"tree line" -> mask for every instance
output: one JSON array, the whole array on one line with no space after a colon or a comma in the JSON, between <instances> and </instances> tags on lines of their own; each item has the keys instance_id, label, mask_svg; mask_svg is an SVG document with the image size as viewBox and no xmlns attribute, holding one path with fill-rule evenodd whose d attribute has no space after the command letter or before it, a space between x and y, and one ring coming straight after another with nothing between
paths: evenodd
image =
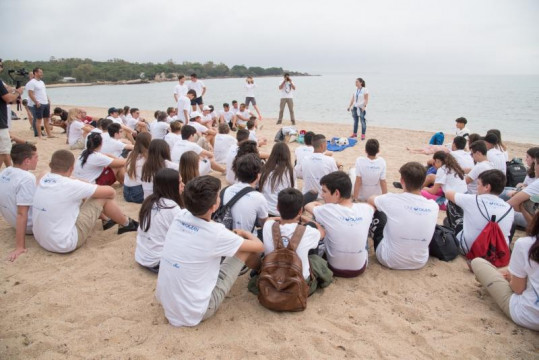
<instances>
[{"instance_id":1,"label":"tree line","mask_svg":"<svg viewBox=\"0 0 539 360\"><path fill-rule=\"evenodd\" d=\"M141 79L153 80L156 76L172 79L178 74L189 75L194 72L201 78L231 77L260 76L277 76L287 72L293 75L307 75L309 74L283 70L283 67L247 67L243 65L235 65L229 68L226 64L209 61L203 64L196 62L185 62L178 64L170 60L164 63L133 63L120 59L113 59L106 61L94 61L90 59L70 58L63 58L57 59L52 57L47 61L32 61L4 60L4 70L0 77L4 81L10 83L12 82L8 75L8 70L19 70L24 68L27 72L39 66L44 70L44 81L50 84L59 82L65 77L73 77L79 82L120 81Z\"/></svg>"}]
</instances>

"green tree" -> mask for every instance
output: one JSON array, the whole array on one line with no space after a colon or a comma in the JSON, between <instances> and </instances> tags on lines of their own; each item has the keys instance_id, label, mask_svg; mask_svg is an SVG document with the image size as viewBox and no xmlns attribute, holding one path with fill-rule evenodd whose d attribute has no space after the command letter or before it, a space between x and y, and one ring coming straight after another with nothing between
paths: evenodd
<instances>
[{"instance_id":1,"label":"green tree","mask_svg":"<svg viewBox=\"0 0 539 360\"><path fill-rule=\"evenodd\" d=\"M76 77L77 81L83 82L86 82L91 81L94 77L94 66L91 64L79 64L72 72L72 77Z\"/></svg>"}]
</instances>

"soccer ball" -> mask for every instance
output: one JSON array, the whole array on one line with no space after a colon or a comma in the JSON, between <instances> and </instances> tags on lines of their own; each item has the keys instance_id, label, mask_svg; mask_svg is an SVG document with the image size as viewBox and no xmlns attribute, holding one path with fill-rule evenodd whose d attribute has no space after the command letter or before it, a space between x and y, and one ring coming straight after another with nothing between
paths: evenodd
<instances>
[{"instance_id":1,"label":"soccer ball","mask_svg":"<svg viewBox=\"0 0 539 360\"><path fill-rule=\"evenodd\" d=\"M336 143L337 143L337 145L341 146L348 145L349 143L348 138L344 137L342 137L338 139Z\"/></svg>"}]
</instances>

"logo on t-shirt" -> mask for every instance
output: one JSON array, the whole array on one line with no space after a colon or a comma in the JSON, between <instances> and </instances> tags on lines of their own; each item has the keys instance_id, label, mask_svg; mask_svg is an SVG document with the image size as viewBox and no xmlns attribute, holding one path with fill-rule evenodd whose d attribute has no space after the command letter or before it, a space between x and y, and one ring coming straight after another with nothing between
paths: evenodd
<instances>
[{"instance_id":1,"label":"logo on t-shirt","mask_svg":"<svg viewBox=\"0 0 539 360\"><path fill-rule=\"evenodd\" d=\"M358 223L362 221L364 219L361 217L354 217L340 216L339 219L340 220L347 223Z\"/></svg>"},{"instance_id":2,"label":"logo on t-shirt","mask_svg":"<svg viewBox=\"0 0 539 360\"><path fill-rule=\"evenodd\" d=\"M406 209L410 212L419 215L427 215L432 213L432 210L429 208L422 208L424 207L406 205L405 208Z\"/></svg>"},{"instance_id":3,"label":"logo on t-shirt","mask_svg":"<svg viewBox=\"0 0 539 360\"><path fill-rule=\"evenodd\" d=\"M186 223L180 220L177 220L177 221L184 231L191 233L196 233L200 230L199 229L198 227L191 224Z\"/></svg>"},{"instance_id":4,"label":"logo on t-shirt","mask_svg":"<svg viewBox=\"0 0 539 360\"><path fill-rule=\"evenodd\" d=\"M0 175L0 182L3 183L9 183L11 179L11 178L6 175L2 175L1 177Z\"/></svg>"}]
</instances>

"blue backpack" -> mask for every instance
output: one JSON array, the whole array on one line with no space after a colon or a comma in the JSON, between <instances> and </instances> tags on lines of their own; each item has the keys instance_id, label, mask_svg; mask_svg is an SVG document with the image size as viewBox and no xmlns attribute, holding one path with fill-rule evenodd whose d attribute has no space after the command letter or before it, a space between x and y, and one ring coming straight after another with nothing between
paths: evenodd
<instances>
[{"instance_id":1,"label":"blue backpack","mask_svg":"<svg viewBox=\"0 0 539 360\"><path fill-rule=\"evenodd\" d=\"M429 142L429 145L443 145L444 141L444 136L443 132L436 132L431 138Z\"/></svg>"}]
</instances>

